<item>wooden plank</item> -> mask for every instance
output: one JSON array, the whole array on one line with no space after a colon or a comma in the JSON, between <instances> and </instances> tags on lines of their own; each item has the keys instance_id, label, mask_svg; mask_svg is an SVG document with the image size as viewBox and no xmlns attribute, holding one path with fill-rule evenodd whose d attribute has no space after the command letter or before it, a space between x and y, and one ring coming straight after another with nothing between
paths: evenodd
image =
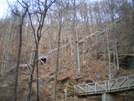
<instances>
[{"instance_id":1,"label":"wooden plank","mask_svg":"<svg viewBox=\"0 0 134 101\"><path fill-rule=\"evenodd\" d=\"M119 54L119 56L126 55L130 56L134 56L134 54Z\"/></svg>"},{"instance_id":2,"label":"wooden plank","mask_svg":"<svg viewBox=\"0 0 134 101\"><path fill-rule=\"evenodd\" d=\"M91 86L89 85L86 86L89 88L95 90L95 85Z\"/></svg>"},{"instance_id":3,"label":"wooden plank","mask_svg":"<svg viewBox=\"0 0 134 101\"><path fill-rule=\"evenodd\" d=\"M122 86L125 82L126 81L127 83L128 79L129 78L124 78L124 79L121 83L119 82L120 83L118 87L121 88ZM126 86L127 86L127 85L126 84Z\"/></svg>"},{"instance_id":4,"label":"wooden plank","mask_svg":"<svg viewBox=\"0 0 134 101\"><path fill-rule=\"evenodd\" d=\"M105 88L105 82L103 85L98 83L98 85L96 82L96 86L97 90L101 90L99 89L104 90Z\"/></svg>"},{"instance_id":5,"label":"wooden plank","mask_svg":"<svg viewBox=\"0 0 134 101\"><path fill-rule=\"evenodd\" d=\"M79 85L75 86L86 92L86 90L80 86Z\"/></svg>"},{"instance_id":6,"label":"wooden plank","mask_svg":"<svg viewBox=\"0 0 134 101\"><path fill-rule=\"evenodd\" d=\"M116 80L111 80L114 81L113 84L111 85L112 82L109 81L109 89L110 89L117 83Z\"/></svg>"}]
</instances>

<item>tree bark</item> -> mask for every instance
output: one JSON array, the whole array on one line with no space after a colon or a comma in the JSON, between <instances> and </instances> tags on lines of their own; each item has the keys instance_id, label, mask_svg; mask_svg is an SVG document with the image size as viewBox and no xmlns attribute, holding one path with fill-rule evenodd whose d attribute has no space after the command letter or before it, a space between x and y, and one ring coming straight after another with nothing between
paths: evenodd
<instances>
[{"instance_id":1,"label":"tree bark","mask_svg":"<svg viewBox=\"0 0 134 101\"><path fill-rule=\"evenodd\" d=\"M57 50L58 48L57 53L57 57L56 61L57 59L56 64L55 74L54 83L54 90L53 101L56 101L56 91L57 81L57 77L59 64L59 56L60 46L60 42L61 28L61 23L60 21L59 26L58 39L58 41Z\"/></svg>"},{"instance_id":2,"label":"tree bark","mask_svg":"<svg viewBox=\"0 0 134 101\"><path fill-rule=\"evenodd\" d=\"M57 50L58 48L57 53L56 66L55 71L54 84L53 98L53 101L56 101L56 95L57 83L57 79L59 64L59 60L60 46L61 35L62 25L62 6L59 6L58 10L59 8L59 12L58 16L59 14L58 18L58 22L59 20L58 25L58 39ZM59 4L61 4L61 1L59 1Z\"/></svg>"},{"instance_id":3,"label":"tree bark","mask_svg":"<svg viewBox=\"0 0 134 101\"><path fill-rule=\"evenodd\" d=\"M17 95L18 81L18 77L19 67L21 54L22 40L22 36L23 32L22 31L23 27L24 19L27 13L28 9L27 7L25 10L24 8L24 12L21 16L21 14L19 15L20 21L19 29L19 33L18 37L19 37L18 47L17 60L17 64L15 70L15 74L16 72L15 78L14 91L14 99L12 100L17 101ZM19 13L17 12L12 12L16 15Z\"/></svg>"}]
</instances>

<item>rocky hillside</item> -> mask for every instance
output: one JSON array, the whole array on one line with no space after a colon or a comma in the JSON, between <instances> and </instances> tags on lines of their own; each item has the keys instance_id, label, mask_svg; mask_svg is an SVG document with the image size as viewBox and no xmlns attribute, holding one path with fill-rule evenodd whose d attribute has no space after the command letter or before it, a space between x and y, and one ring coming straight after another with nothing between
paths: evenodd
<instances>
[{"instance_id":1,"label":"rocky hillside","mask_svg":"<svg viewBox=\"0 0 134 101\"><path fill-rule=\"evenodd\" d=\"M115 19L115 21L111 23L111 22L107 23L107 22L102 23L101 29L93 30L88 30L87 33L83 35L84 31L80 28L77 29L78 33L78 40L74 39L70 39L69 34L65 41L63 36L61 36L63 39L61 39L60 45L59 62L57 82L57 95L58 101L63 101L65 98L66 91L67 93L69 101L74 101L73 85L78 84L87 83L105 80L109 79L110 74L112 78L115 78L124 76L134 74L134 45L133 47L134 42L134 38L133 29L128 25L128 21L124 19ZM50 37L55 40L51 43L52 49L50 49L50 45L48 40L49 36L45 34L41 40L40 47L40 53L38 54L42 54L47 57L45 57L38 59L39 69L39 78L36 78L36 71L33 75L33 81L32 94L31 101L35 101L36 87L36 80L39 79L40 91L40 101L52 101L54 82L57 54L57 36L54 35ZM0 78L1 82L0 83L0 90L4 92L0 92L0 101L10 101L13 95L12 96L14 77L14 67L10 67L12 68L7 69L6 74ZM20 101L24 101L27 94L27 90L29 81L30 70L29 65L27 66L21 65L19 71L19 77L18 98ZM76 101L100 101L99 95L96 99L93 97L88 97L84 99L80 98ZM25 61L29 59L31 55L27 55L27 57L22 57ZM80 60L80 69L78 66L78 57ZM119 62L119 70L116 68ZM47 41L44 41L44 36ZM78 51L76 47L80 49ZM24 47L22 51L25 51ZM123 94L118 96L124 96ZM79 57L77 56L79 52ZM89 26L89 28L91 27L93 26ZM129 94L130 95L133 93Z\"/></svg>"}]
</instances>

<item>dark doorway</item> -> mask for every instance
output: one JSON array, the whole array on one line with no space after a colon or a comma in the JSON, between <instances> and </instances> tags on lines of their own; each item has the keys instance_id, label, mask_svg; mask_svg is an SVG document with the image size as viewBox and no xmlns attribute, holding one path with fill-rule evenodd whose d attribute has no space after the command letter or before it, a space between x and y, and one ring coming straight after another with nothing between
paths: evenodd
<instances>
[{"instance_id":1,"label":"dark doorway","mask_svg":"<svg viewBox=\"0 0 134 101\"><path fill-rule=\"evenodd\" d=\"M46 60L48 60L46 58L42 58L41 60L41 64L46 64Z\"/></svg>"}]
</instances>

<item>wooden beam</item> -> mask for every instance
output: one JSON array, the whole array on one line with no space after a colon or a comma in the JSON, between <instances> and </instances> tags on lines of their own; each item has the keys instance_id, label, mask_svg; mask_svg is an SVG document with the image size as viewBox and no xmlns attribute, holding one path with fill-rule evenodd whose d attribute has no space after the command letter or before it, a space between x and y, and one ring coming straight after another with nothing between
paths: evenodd
<instances>
[{"instance_id":1,"label":"wooden beam","mask_svg":"<svg viewBox=\"0 0 134 101\"><path fill-rule=\"evenodd\" d=\"M130 56L134 56L134 54L119 54L119 56L126 55Z\"/></svg>"}]
</instances>

